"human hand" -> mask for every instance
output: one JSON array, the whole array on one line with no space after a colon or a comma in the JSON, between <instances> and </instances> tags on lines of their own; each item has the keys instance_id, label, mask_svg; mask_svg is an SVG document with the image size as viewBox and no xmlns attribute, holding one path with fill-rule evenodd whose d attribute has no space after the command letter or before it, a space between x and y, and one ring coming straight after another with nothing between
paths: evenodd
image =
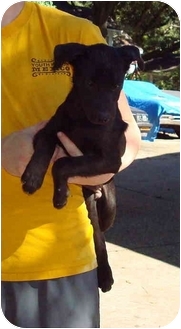
<instances>
[{"instance_id":1,"label":"human hand","mask_svg":"<svg viewBox=\"0 0 181 329\"><path fill-rule=\"evenodd\" d=\"M33 139L35 135L38 131L44 127L47 121L45 121L32 126L27 128L20 131L15 132L2 139L2 166L6 171L12 175L16 176L21 177L33 153ZM82 156L82 153L72 141L63 133L59 132L57 136L60 140L66 149L70 156ZM67 156L67 155L61 147L57 145L55 151L51 160L51 162L55 162L59 158ZM87 184L87 188L91 189L95 194L95 199L100 198L102 194L101 191L101 186L88 186ZM72 178L70 178L68 183L72 183Z\"/></svg>"},{"instance_id":2,"label":"human hand","mask_svg":"<svg viewBox=\"0 0 181 329\"><path fill-rule=\"evenodd\" d=\"M23 173L34 151L33 148L33 139L35 135L38 131L44 127L47 121L42 122L35 125L13 133L9 135L2 139L2 145L1 149L2 157L2 166L6 171L12 175L20 177ZM62 148L57 147L53 156L52 161L55 161L56 159L66 155Z\"/></svg>"}]
</instances>

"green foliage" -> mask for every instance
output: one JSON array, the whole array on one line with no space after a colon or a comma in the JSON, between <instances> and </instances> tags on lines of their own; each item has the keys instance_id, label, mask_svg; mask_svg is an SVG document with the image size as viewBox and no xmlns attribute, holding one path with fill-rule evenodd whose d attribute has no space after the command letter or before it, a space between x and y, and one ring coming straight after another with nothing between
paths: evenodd
<instances>
[{"instance_id":1,"label":"green foliage","mask_svg":"<svg viewBox=\"0 0 181 329\"><path fill-rule=\"evenodd\" d=\"M69 1L68 2L70 5L72 2L75 4L73 5L80 6L87 7L91 8L93 4L92 5L92 1Z\"/></svg>"},{"instance_id":2,"label":"green foliage","mask_svg":"<svg viewBox=\"0 0 181 329\"><path fill-rule=\"evenodd\" d=\"M165 90L180 90L180 68L178 67L173 70L167 72L161 71L158 73L153 72L141 74L141 77L143 81L149 81L153 83L159 88Z\"/></svg>"},{"instance_id":3,"label":"green foliage","mask_svg":"<svg viewBox=\"0 0 181 329\"><path fill-rule=\"evenodd\" d=\"M162 1L109 1L107 6L105 1L68 1L69 4L77 6L93 8L93 14L101 17L106 17L105 13L108 8L109 4L113 3L113 11L111 8L111 17L108 18L109 24L113 24L112 27L118 28L120 33L113 36L113 45L119 46L119 45L128 41L129 42L137 45L143 49L144 60L148 63L155 63L158 58L160 58L159 65L146 69L150 72L141 73L138 78L146 81L150 81L156 84L160 89L167 89L180 90L180 70L178 66L178 61L174 62L175 57L179 58L180 54L179 42L180 40L180 23L179 18L175 10L169 5ZM53 6L52 1L34 1L37 3L48 6ZM165 67L163 64L163 57L164 59ZM101 22L98 20L97 25ZM97 23L93 20L95 24Z\"/></svg>"},{"instance_id":4,"label":"green foliage","mask_svg":"<svg viewBox=\"0 0 181 329\"><path fill-rule=\"evenodd\" d=\"M142 42L144 46L144 50L147 51L151 51L155 49L159 49L162 50L172 46L173 44L174 43L178 41L180 37L180 34L179 19L177 18L173 21L168 22L165 26L161 26L160 28L156 28L147 32L142 38Z\"/></svg>"},{"instance_id":5,"label":"green foliage","mask_svg":"<svg viewBox=\"0 0 181 329\"><path fill-rule=\"evenodd\" d=\"M117 1L111 16L112 21L114 21L121 32L121 35L115 34L113 45L119 45L123 40L136 44L143 49L147 61L160 57L169 58L180 54L179 44L180 38L180 23L178 15L174 9L163 1ZM165 70L165 71L160 67L157 72L141 73L140 75L140 79L153 82L161 89L167 89L180 90L180 67L171 67L171 71ZM100 12L104 5L104 2L96 1L72 1L75 5L82 6L93 7L95 3L100 5Z\"/></svg>"},{"instance_id":6,"label":"green foliage","mask_svg":"<svg viewBox=\"0 0 181 329\"><path fill-rule=\"evenodd\" d=\"M34 1L35 3L46 6L54 7L56 6L54 6L52 1Z\"/></svg>"}]
</instances>

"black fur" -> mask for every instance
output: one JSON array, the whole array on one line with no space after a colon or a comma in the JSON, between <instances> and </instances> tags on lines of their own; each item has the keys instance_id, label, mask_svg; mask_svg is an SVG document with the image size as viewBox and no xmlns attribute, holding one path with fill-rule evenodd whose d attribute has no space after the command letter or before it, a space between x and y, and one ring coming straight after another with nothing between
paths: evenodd
<instances>
[{"instance_id":1,"label":"black fur","mask_svg":"<svg viewBox=\"0 0 181 329\"><path fill-rule=\"evenodd\" d=\"M52 172L54 184L54 190L53 203L55 208L62 208L67 203L68 193L67 181L69 177L78 176L85 176L89 177L102 174L111 173L117 173L121 165L121 158L125 149L125 139L124 135L127 125L122 119L117 103L123 84L126 71L127 71L131 62L137 60L139 65L142 64L138 48L134 46L124 46L115 48L102 44L87 46L81 44L72 43L63 45L56 45L54 52L54 69L57 70L66 62L70 63L73 67L74 72L73 77L73 86L64 103L59 106L55 114L49 121L44 128L37 133L34 139L34 153L22 176L23 190L28 193L33 193L41 187L46 172L55 149L56 144L60 144L57 136L57 132L62 131L74 142L83 153L83 156L75 157L65 157L57 160L52 167ZM92 191L83 186L83 193L87 206L89 218L91 219L94 230L94 239L98 265L98 283L103 292L110 290L113 283L112 271L109 265L103 232L113 224L116 212L116 205L115 188L113 179L102 187L102 197L96 200Z\"/></svg>"}]
</instances>

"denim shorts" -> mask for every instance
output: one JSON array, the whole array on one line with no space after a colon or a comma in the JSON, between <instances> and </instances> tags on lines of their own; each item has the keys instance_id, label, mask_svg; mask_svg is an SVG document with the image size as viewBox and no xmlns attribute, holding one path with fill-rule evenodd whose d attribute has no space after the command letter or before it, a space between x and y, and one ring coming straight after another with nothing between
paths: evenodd
<instances>
[{"instance_id":1,"label":"denim shorts","mask_svg":"<svg viewBox=\"0 0 181 329\"><path fill-rule=\"evenodd\" d=\"M6 319L11 323L16 326L24 328L100 328L99 300L99 296L97 278L97 271L96 269L89 272L72 276L54 279L46 280L19 282L8 282L2 281L2 291L1 304L3 313Z\"/></svg>"}]
</instances>

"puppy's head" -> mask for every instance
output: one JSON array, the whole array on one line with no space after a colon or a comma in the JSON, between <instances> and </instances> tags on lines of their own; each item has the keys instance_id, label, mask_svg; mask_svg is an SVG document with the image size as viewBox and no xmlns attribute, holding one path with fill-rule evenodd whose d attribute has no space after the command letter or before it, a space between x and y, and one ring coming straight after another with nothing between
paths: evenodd
<instances>
[{"instance_id":1,"label":"puppy's head","mask_svg":"<svg viewBox=\"0 0 181 329\"><path fill-rule=\"evenodd\" d=\"M115 115L117 107L117 103L123 84L126 72L128 71L130 65L133 61L137 61L139 67L143 70L143 62L140 55L139 49L135 46L127 45L115 48L104 44L97 44L89 46L75 43L67 43L69 44L57 45L54 50L54 69L56 70L62 66L66 62L72 65L74 70L73 79L74 88L87 117L92 123L103 125L108 123Z\"/></svg>"}]
</instances>

